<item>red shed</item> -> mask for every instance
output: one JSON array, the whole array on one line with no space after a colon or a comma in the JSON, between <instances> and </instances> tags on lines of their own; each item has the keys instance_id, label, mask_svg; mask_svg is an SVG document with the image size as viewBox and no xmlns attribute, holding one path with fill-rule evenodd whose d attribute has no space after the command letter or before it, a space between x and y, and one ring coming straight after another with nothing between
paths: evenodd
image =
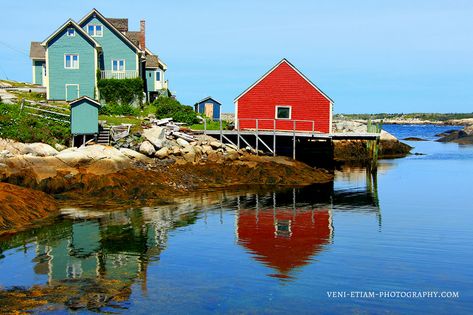
<instances>
[{"instance_id":1,"label":"red shed","mask_svg":"<svg viewBox=\"0 0 473 315\"><path fill-rule=\"evenodd\" d=\"M242 129L276 130L283 131L313 131L325 133L331 132L332 112L333 101L293 65L287 59L283 59L235 99L235 116L236 126Z\"/></svg>"}]
</instances>

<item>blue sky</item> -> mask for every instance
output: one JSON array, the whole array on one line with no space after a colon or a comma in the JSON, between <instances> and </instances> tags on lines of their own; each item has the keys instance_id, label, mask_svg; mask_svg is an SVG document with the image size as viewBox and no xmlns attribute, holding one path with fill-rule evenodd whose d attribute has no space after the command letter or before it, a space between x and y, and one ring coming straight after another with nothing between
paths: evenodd
<instances>
[{"instance_id":1,"label":"blue sky","mask_svg":"<svg viewBox=\"0 0 473 315\"><path fill-rule=\"evenodd\" d=\"M31 69L28 54L30 41L42 41L69 18L78 20L94 7L107 17L129 17L131 30L138 30L140 19L146 19L147 35L147 46L167 63L170 86L182 103L191 104L209 95L223 102L223 112L233 112L233 99L285 56L334 100L336 113L419 112L473 112L473 0L410 0L382 1L378 0L284 1L207 1L115 1L105 0L57 1L24 1L7 1L3 4L0 34L0 77L23 81L31 81Z\"/></svg>"}]
</instances>

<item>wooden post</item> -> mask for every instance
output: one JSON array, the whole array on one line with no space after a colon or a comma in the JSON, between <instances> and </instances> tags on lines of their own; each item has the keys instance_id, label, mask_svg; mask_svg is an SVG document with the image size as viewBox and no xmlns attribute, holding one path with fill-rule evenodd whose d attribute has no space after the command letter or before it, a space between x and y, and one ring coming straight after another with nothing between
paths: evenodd
<instances>
[{"instance_id":1,"label":"wooden post","mask_svg":"<svg viewBox=\"0 0 473 315\"><path fill-rule=\"evenodd\" d=\"M255 133L256 137L256 155L259 155L259 149L258 151L259 144L258 129L258 119L256 119L256 135Z\"/></svg>"},{"instance_id":2,"label":"wooden post","mask_svg":"<svg viewBox=\"0 0 473 315\"><path fill-rule=\"evenodd\" d=\"M222 125L222 121L220 118L219 122L220 128L220 141L222 144L222 132L223 134Z\"/></svg>"},{"instance_id":3,"label":"wooden post","mask_svg":"<svg viewBox=\"0 0 473 315\"><path fill-rule=\"evenodd\" d=\"M296 121L293 121L293 158L295 161L296 157Z\"/></svg>"},{"instance_id":4,"label":"wooden post","mask_svg":"<svg viewBox=\"0 0 473 315\"><path fill-rule=\"evenodd\" d=\"M276 156L276 120L273 120L273 156Z\"/></svg>"}]
</instances>

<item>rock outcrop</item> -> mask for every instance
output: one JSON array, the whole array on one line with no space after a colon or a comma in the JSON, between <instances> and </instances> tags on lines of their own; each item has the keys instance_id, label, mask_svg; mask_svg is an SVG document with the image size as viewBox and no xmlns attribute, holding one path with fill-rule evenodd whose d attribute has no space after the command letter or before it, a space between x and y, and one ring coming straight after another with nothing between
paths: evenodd
<instances>
[{"instance_id":1,"label":"rock outcrop","mask_svg":"<svg viewBox=\"0 0 473 315\"><path fill-rule=\"evenodd\" d=\"M31 226L37 221L57 213L58 207L54 198L40 191L20 187L5 183L0 183L0 235L6 233L13 233Z\"/></svg>"},{"instance_id":2,"label":"rock outcrop","mask_svg":"<svg viewBox=\"0 0 473 315\"><path fill-rule=\"evenodd\" d=\"M439 139L435 141L442 142L454 142L460 144L473 144L473 125L469 126L464 127L464 129L451 131L441 137L440 139Z\"/></svg>"}]
</instances>

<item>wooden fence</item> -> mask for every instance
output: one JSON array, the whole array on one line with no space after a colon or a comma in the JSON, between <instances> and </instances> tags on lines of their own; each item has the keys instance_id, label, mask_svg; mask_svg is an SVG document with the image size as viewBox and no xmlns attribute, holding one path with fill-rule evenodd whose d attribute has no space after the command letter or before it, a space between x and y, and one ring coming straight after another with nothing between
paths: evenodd
<instances>
[{"instance_id":1,"label":"wooden fence","mask_svg":"<svg viewBox=\"0 0 473 315\"><path fill-rule=\"evenodd\" d=\"M70 124L70 110L69 108L52 105L25 100L22 100L21 105L21 112L30 115L44 118L48 120L51 120Z\"/></svg>"}]
</instances>

